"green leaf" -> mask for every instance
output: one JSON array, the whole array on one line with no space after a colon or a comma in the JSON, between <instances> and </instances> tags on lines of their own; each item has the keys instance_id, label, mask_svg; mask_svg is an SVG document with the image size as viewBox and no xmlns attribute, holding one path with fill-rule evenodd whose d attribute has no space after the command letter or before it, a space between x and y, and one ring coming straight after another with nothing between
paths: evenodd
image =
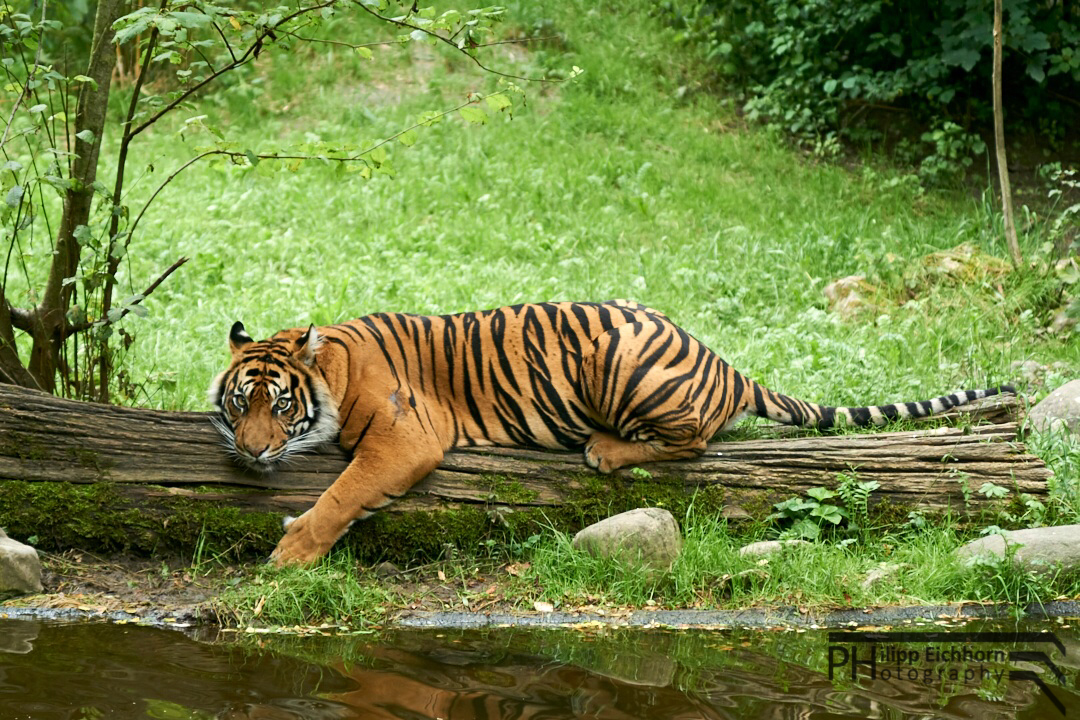
<instances>
[{"instance_id":1,"label":"green leaf","mask_svg":"<svg viewBox=\"0 0 1080 720\"><path fill-rule=\"evenodd\" d=\"M485 124L488 120L488 116L481 108L473 106L467 106L459 109L459 113L463 119L470 123L477 124Z\"/></svg>"},{"instance_id":2,"label":"green leaf","mask_svg":"<svg viewBox=\"0 0 1080 720\"><path fill-rule=\"evenodd\" d=\"M95 91L98 89L98 83L94 79L89 77L85 75L75 75L71 80L78 83L90 83Z\"/></svg>"},{"instance_id":3,"label":"green leaf","mask_svg":"<svg viewBox=\"0 0 1080 720\"><path fill-rule=\"evenodd\" d=\"M387 158L387 152L385 147L381 146L371 151L368 156L371 161L378 167L385 163Z\"/></svg>"},{"instance_id":4,"label":"green leaf","mask_svg":"<svg viewBox=\"0 0 1080 720\"><path fill-rule=\"evenodd\" d=\"M828 79L824 84L823 88L826 93L831 94L836 90L838 83L837 79Z\"/></svg>"},{"instance_id":5,"label":"green leaf","mask_svg":"<svg viewBox=\"0 0 1080 720\"><path fill-rule=\"evenodd\" d=\"M980 58L979 51L970 47L961 47L945 52L941 55L941 59L944 64L958 66L962 67L966 72L970 72L978 62Z\"/></svg>"},{"instance_id":6,"label":"green leaf","mask_svg":"<svg viewBox=\"0 0 1080 720\"><path fill-rule=\"evenodd\" d=\"M819 501L820 502L831 498L836 497L836 492L826 488L819 487L815 488L812 488L807 491L807 495Z\"/></svg>"},{"instance_id":7,"label":"green leaf","mask_svg":"<svg viewBox=\"0 0 1080 720\"><path fill-rule=\"evenodd\" d=\"M486 97L486 102L493 111L498 112L512 107L513 104L509 97L502 93L491 95Z\"/></svg>"},{"instance_id":8,"label":"green leaf","mask_svg":"<svg viewBox=\"0 0 1080 720\"><path fill-rule=\"evenodd\" d=\"M820 527L814 522L808 519L801 520L792 527L792 532L797 536L810 540L815 540L820 537L821 531Z\"/></svg>"},{"instance_id":9,"label":"green leaf","mask_svg":"<svg viewBox=\"0 0 1080 720\"><path fill-rule=\"evenodd\" d=\"M441 121L443 116L441 112L437 111L425 111L418 116L417 122L425 127L429 127Z\"/></svg>"},{"instance_id":10,"label":"green leaf","mask_svg":"<svg viewBox=\"0 0 1080 720\"><path fill-rule=\"evenodd\" d=\"M174 11L169 13L169 17L185 28L195 28L205 26L211 24L211 18L203 13Z\"/></svg>"},{"instance_id":11,"label":"green leaf","mask_svg":"<svg viewBox=\"0 0 1080 720\"><path fill-rule=\"evenodd\" d=\"M251 150L249 149L244 151L245 156L248 160L252 167L257 167L261 159Z\"/></svg>"},{"instance_id":12,"label":"green leaf","mask_svg":"<svg viewBox=\"0 0 1080 720\"><path fill-rule=\"evenodd\" d=\"M43 112L47 109L47 104L38 104L29 108L28 111L32 114L39 114Z\"/></svg>"},{"instance_id":13,"label":"green leaf","mask_svg":"<svg viewBox=\"0 0 1080 720\"><path fill-rule=\"evenodd\" d=\"M418 141L419 136L415 129L411 129L402 133L398 138L399 142L407 147L410 147Z\"/></svg>"},{"instance_id":14,"label":"green leaf","mask_svg":"<svg viewBox=\"0 0 1080 720\"><path fill-rule=\"evenodd\" d=\"M361 58L369 60L373 60L373 53L370 47L356 47L356 52Z\"/></svg>"},{"instance_id":15,"label":"green leaf","mask_svg":"<svg viewBox=\"0 0 1080 720\"><path fill-rule=\"evenodd\" d=\"M79 139L88 144L93 144L96 139L95 135L91 129L85 129L75 134L75 137Z\"/></svg>"},{"instance_id":16,"label":"green leaf","mask_svg":"<svg viewBox=\"0 0 1080 720\"><path fill-rule=\"evenodd\" d=\"M24 194L24 190L23 186L16 184L9 191L5 200L7 205L13 208L18 207Z\"/></svg>"}]
</instances>

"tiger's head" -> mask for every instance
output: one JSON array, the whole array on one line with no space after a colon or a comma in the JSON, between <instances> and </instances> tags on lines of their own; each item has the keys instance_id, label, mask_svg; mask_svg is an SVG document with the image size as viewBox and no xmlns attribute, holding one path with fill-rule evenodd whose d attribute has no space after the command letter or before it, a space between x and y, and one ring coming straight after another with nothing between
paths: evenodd
<instances>
[{"instance_id":1,"label":"tiger's head","mask_svg":"<svg viewBox=\"0 0 1080 720\"><path fill-rule=\"evenodd\" d=\"M229 343L232 359L229 367L215 378L209 389L209 399L219 412L212 420L225 439L226 448L239 460L255 470L266 471L295 453L313 448L333 438L338 432L337 408L323 379L316 366L317 354L321 339L314 325L305 330L287 330L258 343L246 332L242 323L237 322L230 328Z\"/></svg>"}]
</instances>

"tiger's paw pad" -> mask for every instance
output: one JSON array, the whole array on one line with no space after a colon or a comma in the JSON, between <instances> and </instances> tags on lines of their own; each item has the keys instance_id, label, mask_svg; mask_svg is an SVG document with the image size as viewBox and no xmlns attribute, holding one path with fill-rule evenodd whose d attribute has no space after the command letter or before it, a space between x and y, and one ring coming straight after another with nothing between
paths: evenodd
<instances>
[{"instance_id":1,"label":"tiger's paw pad","mask_svg":"<svg viewBox=\"0 0 1080 720\"><path fill-rule=\"evenodd\" d=\"M610 473L622 465L611 460L612 453L618 450L614 442L604 437L590 439L585 448L585 463L604 475Z\"/></svg>"}]
</instances>

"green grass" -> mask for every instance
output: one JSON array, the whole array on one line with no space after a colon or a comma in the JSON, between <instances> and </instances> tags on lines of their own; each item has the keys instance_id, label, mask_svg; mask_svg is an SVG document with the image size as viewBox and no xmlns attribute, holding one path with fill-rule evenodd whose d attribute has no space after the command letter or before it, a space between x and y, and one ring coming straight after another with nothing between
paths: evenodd
<instances>
[{"instance_id":1,"label":"green grass","mask_svg":"<svg viewBox=\"0 0 1080 720\"><path fill-rule=\"evenodd\" d=\"M920 192L906 184L888 187L889 170L858 172L806 158L764 132L742 126L723 98L698 90L701 67L649 7L564 2L510 7L511 23L526 29L543 23L566 34L566 44L500 50L487 60L506 71L532 75L578 65L586 72L566 85L526 85L528 105L481 128L454 119L422 131L417 146L390 151L395 176L368 179L311 164L294 173L264 162L255 173L219 160L186 170L161 194L140 225L124 285L137 292L181 254L193 259L148 300L149 317L124 321L137 340L125 363L131 379L148 382L137 401L170 408L205 408L204 388L226 359L226 329L239 318L258 336L310 322L329 323L376 311L451 312L531 300L633 298L664 310L741 370L779 391L836 404L895 401L1012 380L1011 362L1031 358L1080 366L1078 346L1037 335L1052 307L1053 283L1034 273L978 272L959 278L925 270L922 257L966 242L991 257L1005 257L992 211L966 196ZM498 85L466 61L429 49L379 51L373 63L322 45L299 50L297 59L268 53L256 69L198 107L237 144L261 151L318 139L362 145L406 127L424 110L451 108L470 90L487 91ZM137 209L161 179L211 139L207 134L178 136L175 126L155 129L139 147L128 200ZM835 278L863 273L880 289L877 307L855 322L840 321L827 312L822 287ZM1030 254L1041 238L1037 227L1023 239Z\"/></svg>"},{"instance_id":2,"label":"green grass","mask_svg":"<svg viewBox=\"0 0 1080 720\"><path fill-rule=\"evenodd\" d=\"M815 612L841 607L909 606L969 602L1010 603L1016 608L1080 594L1080 578L1074 574L1029 571L1006 560L981 558L974 562L957 559L954 551L978 533L960 530L952 520L920 529L902 527L856 533L847 544L836 538L786 548L766 558L739 555L739 547L768 535L764 525L735 529L716 519L699 516L684 520L684 549L669 571L649 571L633 563L591 556L572 547L570 536L556 531L543 535L511 559L500 549L465 554L407 572L407 578L388 580L358 566L350 553L338 550L312 568L253 568L214 601L220 619L236 626L315 626L321 623L362 628L377 625L407 606L461 611L499 601L498 609L531 612L537 602L550 603L557 611L607 611L645 607L713 610L793 607ZM886 572L877 582L865 582L878 569Z\"/></svg>"},{"instance_id":3,"label":"green grass","mask_svg":"<svg viewBox=\"0 0 1080 720\"><path fill-rule=\"evenodd\" d=\"M700 519L686 526L684 551L668 573L651 573L638 566L604 558L595 558L572 548L568 537L559 533L549 538L533 553L530 572L523 580L523 588L537 588L537 597L559 605L606 604L638 607L653 603L661 607L728 608L794 606L814 609L842 606L920 605L955 602L960 600L1024 604L1049 600L1061 595L1073 596L1080 592L1080 582L1076 577L1037 574L1005 562L988 560L972 564L957 559L953 552L971 537L950 524L913 531L865 533L847 546L834 541L791 546L767 558L739 555L739 547L759 537L729 531L724 523ZM883 579L864 586L869 573L884 566L895 566Z\"/></svg>"},{"instance_id":4,"label":"green grass","mask_svg":"<svg viewBox=\"0 0 1080 720\"><path fill-rule=\"evenodd\" d=\"M310 568L288 568L279 570L268 566L260 568L249 576L227 588L213 600L214 609L222 623L241 627L258 626L310 626L325 622L356 627L366 627L381 620L388 597L386 592L369 577L358 574L356 563L344 553L337 553L333 558Z\"/></svg>"}]
</instances>

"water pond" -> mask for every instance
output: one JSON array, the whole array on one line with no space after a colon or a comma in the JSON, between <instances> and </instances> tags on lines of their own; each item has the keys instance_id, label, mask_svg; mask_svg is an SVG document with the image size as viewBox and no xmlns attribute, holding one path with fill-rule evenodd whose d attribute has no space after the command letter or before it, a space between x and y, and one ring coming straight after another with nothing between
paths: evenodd
<instances>
[{"instance_id":1,"label":"water pond","mask_svg":"<svg viewBox=\"0 0 1080 720\"><path fill-rule=\"evenodd\" d=\"M186 631L104 622L60 623L26 619L0 619L0 720L131 718L260 720L372 718L465 720L487 718L697 719L702 718L1033 718L1080 717L1080 694L1076 691L1080 652L1080 634L1067 622L902 626L907 635L832 635L826 630L734 630L502 629L482 631L393 630L371 635L289 636ZM851 659L859 660L853 681Z\"/></svg>"}]
</instances>

